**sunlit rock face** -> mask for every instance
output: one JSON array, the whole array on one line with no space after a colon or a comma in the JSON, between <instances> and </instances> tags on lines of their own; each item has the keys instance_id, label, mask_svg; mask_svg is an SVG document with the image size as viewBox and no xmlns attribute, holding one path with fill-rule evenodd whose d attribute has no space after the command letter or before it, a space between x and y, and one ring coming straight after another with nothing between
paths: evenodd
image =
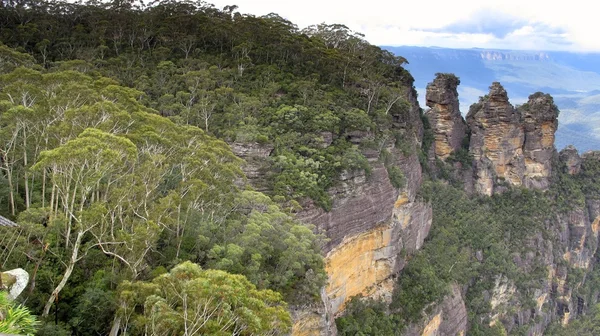
<instances>
[{"instance_id":1,"label":"sunlit rock face","mask_svg":"<svg viewBox=\"0 0 600 336\"><path fill-rule=\"evenodd\" d=\"M509 102L507 93L499 82L494 82L490 88L489 94L481 99L479 103L472 105L467 116L467 123L471 131L470 152L474 157L475 177L475 191L485 195L492 195L497 182L506 182L512 185L522 185L525 167L522 146L524 142L524 134L521 124L519 114Z\"/></svg>"},{"instance_id":2,"label":"sunlit rock face","mask_svg":"<svg viewBox=\"0 0 600 336\"><path fill-rule=\"evenodd\" d=\"M538 92L531 95L527 103L522 105L518 109L523 120L524 136L523 152L525 163L525 168L523 184L528 188L545 189L549 188L549 178L551 174L552 166L552 158L555 152L554 144L556 131L558 126L558 109L554 103L553 98L549 95Z\"/></svg>"},{"instance_id":3,"label":"sunlit rock face","mask_svg":"<svg viewBox=\"0 0 600 336\"><path fill-rule=\"evenodd\" d=\"M342 182L330 191L334 201L332 209L328 212L316 207L308 207L298 215L302 220L316 225L330 239L325 248L326 269L329 279L323 293L324 311L328 318L319 320L319 314L312 314L306 311L299 314L293 335L304 335L335 334L334 318L342 313L347 303L353 296L360 295L373 297L389 301L392 295L395 276L406 264L406 258L421 247L431 228L432 210L430 205L417 199L417 191L421 184L422 173L417 154L406 156L398 155L398 159L393 163L402 170L407 184L399 190L391 185L386 169L382 164L373 163L373 169L369 177L360 172L347 173L342 176ZM315 327L319 321L323 324L320 329Z\"/></svg>"},{"instance_id":4,"label":"sunlit rock face","mask_svg":"<svg viewBox=\"0 0 600 336\"><path fill-rule=\"evenodd\" d=\"M528 102L516 109L510 104L507 93L499 82L493 82L488 95L481 98L479 102L472 105L467 116L467 123L471 132L470 145L470 152L474 159L474 190L482 194L490 195L509 186L523 186L529 188L548 189L552 158L555 152L554 143L554 137L557 127L558 111L550 95L539 93L531 95Z\"/></svg>"},{"instance_id":5,"label":"sunlit rock face","mask_svg":"<svg viewBox=\"0 0 600 336\"><path fill-rule=\"evenodd\" d=\"M434 137L433 149L436 156L444 160L453 152L459 149L466 134L466 126L459 109L459 104L457 88L460 82L458 78L451 74L438 74L433 82L429 83L426 92L426 104L430 108L425 114L429 121Z\"/></svg>"}]
</instances>

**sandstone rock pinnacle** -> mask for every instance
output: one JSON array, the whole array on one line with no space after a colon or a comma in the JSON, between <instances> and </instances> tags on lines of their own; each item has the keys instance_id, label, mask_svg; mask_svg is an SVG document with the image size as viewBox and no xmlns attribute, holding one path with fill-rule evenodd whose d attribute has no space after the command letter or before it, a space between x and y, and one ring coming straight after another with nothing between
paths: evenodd
<instances>
[{"instance_id":1,"label":"sandstone rock pinnacle","mask_svg":"<svg viewBox=\"0 0 600 336\"><path fill-rule=\"evenodd\" d=\"M442 74L438 73L434 81L428 84L426 94L426 105L431 108L425 114L429 120L432 129L434 134L434 152L437 157L444 160L453 152L460 148L466 133L466 125L460 113L459 106L457 87L461 81L457 77L451 74Z\"/></svg>"},{"instance_id":2,"label":"sandstone rock pinnacle","mask_svg":"<svg viewBox=\"0 0 600 336\"><path fill-rule=\"evenodd\" d=\"M518 108L523 121L525 139L523 147L523 153L525 160L525 165L526 169L524 174L525 178L524 183L527 188L547 189L549 185L549 179L551 172L551 160L555 150L554 143L555 135L558 125L558 109L554 103L553 98L548 94L538 92L531 95L527 103L522 105Z\"/></svg>"},{"instance_id":3,"label":"sandstone rock pinnacle","mask_svg":"<svg viewBox=\"0 0 600 336\"><path fill-rule=\"evenodd\" d=\"M467 116L467 123L471 132L470 151L474 159L474 167L475 190L481 194L490 195L508 186L524 186L528 188L544 189L548 188L551 171L551 159L555 152L554 137L557 127L558 110L550 95L538 92L529 97L529 101L516 109L510 103L506 91L499 82L494 82L490 88L489 94L481 98L479 102L472 105Z\"/></svg>"},{"instance_id":4,"label":"sandstone rock pinnacle","mask_svg":"<svg viewBox=\"0 0 600 336\"><path fill-rule=\"evenodd\" d=\"M581 163L582 159L578 153L577 149L574 146L570 145L560 151L559 157L560 161L564 164L566 168L566 172L571 175L576 175L580 173L581 167Z\"/></svg>"}]
</instances>

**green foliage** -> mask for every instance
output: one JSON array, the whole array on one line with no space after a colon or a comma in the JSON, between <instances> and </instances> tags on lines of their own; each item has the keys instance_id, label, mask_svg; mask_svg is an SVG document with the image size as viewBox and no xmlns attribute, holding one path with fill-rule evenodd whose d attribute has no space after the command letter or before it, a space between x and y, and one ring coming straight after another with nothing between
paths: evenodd
<instances>
[{"instance_id":1,"label":"green foliage","mask_svg":"<svg viewBox=\"0 0 600 336\"><path fill-rule=\"evenodd\" d=\"M421 196L431 201L433 208L433 223L427 242L421 250L414 255L400 276L391 307L398 310L401 317L407 321L418 321L425 308L443 298L452 282L461 285L470 283L467 299L469 310L477 314L486 314L490 309L481 296L482 292L492 289L496 278L501 274L512 280L523 293L532 293L533 289L540 285L537 279L544 276L544 271L534 267L529 273L524 274L518 270L510 255L516 251L520 251L528 234L543 229L542 225L551 215L551 201L540 192L521 189L514 189L492 197L470 197L462 190L436 182L425 182L421 191ZM483 258L481 262L474 258L473 251L481 251Z\"/></svg>"},{"instance_id":2,"label":"green foliage","mask_svg":"<svg viewBox=\"0 0 600 336\"><path fill-rule=\"evenodd\" d=\"M383 161L385 167L387 171L389 180L394 187L400 189L405 187L406 183L406 178L403 173L401 169L397 166L394 157L395 155L386 149L383 149L380 154L380 160Z\"/></svg>"},{"instance_id":3,"label":"green foliage","mask_svg":"<svg viewBox=\"0 0 600 336\"><path fill-rule=\"evenodd\" d=\"M242 179L241 160L235 157L226 143L193 126L174 123L139 103L140 91L115 85L114 81L103 77L92 77L73 71L42 72L20 68L4 76L0 90L1 123L0 136L3 142L3 197L8 201L2 211L13 217L17 217L23 231L14 237L18 245L7 265L27 265L37 284L27 301L35 312L45 316L53 314L62 322L62 330L83 335L108 333L116 315L124 314L115 300L115 286L124 279L143 279L184 259L191 259L205 266L245 274L260 288L280 291L290 302L309 302L316 299L325 278L319 238L308 227L297 222L263 194L239 190L236 183ZM334 152L328 149L349 167L356 167L356 157ZM10 97L25 96L27 107ZM60 332L45 324L42 333ZM102 306L94 305L96 299L105 302ZM11 242L1 248L13 249Z\"/></svg>"},{"instance_id":4,"label":"green foliage","mask_svg":"<svg viewBox=\"0 0 600 336\"><path fill-rule=\"evenodd\" d=\"M473 158L468 149L469 148L459 148L459 149L451 153L445 161L451 163L455 162L459 162L461 163L463 168L467 168L471 166L472 164Z\"/></svg>"},{"instance_id":5,"label":"green foliage","mask_svg":"<svg viewBox=\"0 0 600 336\"><path fill-rule=\"evenodd\" d=\"M144 315L136 317L136 328L150 335L189 334L231 335L255 335L260 334L283 335L291 330L291 318L279 293L269 290L259 290L242 275L234 275L220 270L203 270L197 265L190 262L185 262L176 266L168 273L158 276L150 284L134 283L125 284L123 288L130 288L133 292L120 292L123 300L122 309L134 310L139 303ZM137 296L134 301L127 297L132 295Z\"/></svg>"},{"instance_id":6,"label":"green foliage","mask_svg":"<svg viewBox=\"0 0 600 336\"><path fill-rule=\"evenodd\" d=\"M11 334L34 335L39 324L35 316L33 316L27 308L21 305L18 305L8 298L6 291L0 291L0 333L5 334Z\"/></svg>"},{"instance_id":7,"label":"green foliage","mask_svg":"<svg viewBox=\"0 0 600 336\"><path fill-rule=\"evenodd\" d=\"M554 336L569 336L573 335L584 336L600 335L600 305L594 305L588 314L570 322L565 328L558 322L551 325L546 331L545 335Z\"/></svg>"},{"instance_id":8,"label":"green foliage","mask_svg":"<svg viewBox=\"0 0 600 336\"><path fill-rule=\"evenodd\" d=\"M316 25L299 32L297 26L274 14L259 17L237 13L233 7L221 11L206 3L159 1L149 6L135 6L112 3L67 4L35 0L26 9L11 5L0 8L0 16L7 18L0 32L1 40L10 46L24 50L52 71L79 71L95 77L101 75L116 79L122 84L138 90L138 101L179 123L195 125L227 141L273 143L277 154L294 156L296 162L311 159L321 164L318 172L301 167L291 176L273 177L274 184L296 177L302 181L285 189L278 186L271 187L273 195L298 200L309 197L327 210L330 202L325 194L342 171L356 168L352 164L359 164L361 169L369 169L365 158L339 159L348 148L345 140L362 132L384 132L390 129L392 115L403 120L408 109L405 97L412 88L412 76L401 66L407 61L366 42L362 36L341 25ZM7 72L21 65L30 66L32 58L6 48ZM318 141L323 132L330 132L336 140L329 152L323 153L323 144ZM26 28L14 17L20 17L22 10L30 15ZM282 173L275 167L274 176ZM320 179L315 187L313 177ZM16 61L25 57L30 61Z\"/></svg>"},{"instance_id":9,"label":"green foliage","mask_svg":"<svg viewBox=\"0 0 600 336\"><path fill-rule=\"evenodd\" d=\"M265 195L257 192L244 191L236 198L236 202L242 210L238 216L233 217L218 229L221 233L220 242L208 249L206 266L244 275L260 288L269 288L282 292L287 302L310 302L317 299L320 288L325 284L326 276L323 270L324 265L320 250L319 240L311 230L311 228L301 224L285 213ZM207 239L212 233L203 230L199 235Z\"/></svg>"},{"instance_id":10,"label":"green foliage","mask_svg":"<svg viewBox=\"0 0 600 336\"><path fill-rule=\"evenodd\" d=\"M420 254L411 259L408 265L403 271L402 276L395 290L391 308L399 310L402 318L408 322L417 322L421 317L425 307L441 299L447 292L448 286L444 279L437 274L438 270L427 260L425 255Z\"/></svg>"},{"instance_id":11,"label":"green foliage","mask_svg":"<svg viewBox=\"0 0 600 336\"><path fill-rule=\"evenodd\" d=\"M422 112L421 114L421 118L424 128L424 132L422 142L422 151L426 156L429 151L434 141L434 137L432 129L428 119Z\"/></svg>"},{"instance_id":12,"label":"green foliage","mask_svg":"<svg viewBox=\"0 0 600 336\"><path fill-rule=\"evenodd\" d=\"M390 166L388 170L388 175L391 183L394 187L399 189L404 187L406 183L406 179L402 172L400 168L396 166Z\"/></svg>"},{"instance_id":13,"label":"green foliage","mask_svg":"<svg viewBox=\"0 0 600 336\"><path fill-rule=\"evenodd\" d=\"M376 301L371 299L366 299L356 296L349 301L346 307L344 315L336 319L337 330L339 335L348 336L360 335L363 336L393 336L402 335L404 325L397 315L391 315L387 313L387 308L385 303Z\"/></svg>"}]
</instances>

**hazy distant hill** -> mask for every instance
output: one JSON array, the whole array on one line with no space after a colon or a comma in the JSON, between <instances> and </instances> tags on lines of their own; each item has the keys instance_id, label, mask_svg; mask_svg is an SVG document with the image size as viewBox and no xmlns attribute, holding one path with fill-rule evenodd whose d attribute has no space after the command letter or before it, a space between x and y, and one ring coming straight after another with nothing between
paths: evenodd
<instances>
[{"instance_id":1,"label":"hazy distant hill","mask_svg":"<svg viewBox=\"0 0 600 336\"><path fill-rule=\"evenodd\" d=\"M538 91L552 94L561 112L556 144L559 150L569 144L573 144L581 151L596 149L600 150L600 98L600 54L538 51L520 51L477 49L452 49L429 47L383 47L408 59L409 63L407 67L415 78L422 105L424 105L424 90L428 82L432 80L436 72L453 72L462 79L459 91L462 113L466 114L470 105L478 100L479 96L486 94L489 86L493 81L500 81L507 90L512 103L517 104L523 103L531 93Z\"/></svg>"}]
</instances>

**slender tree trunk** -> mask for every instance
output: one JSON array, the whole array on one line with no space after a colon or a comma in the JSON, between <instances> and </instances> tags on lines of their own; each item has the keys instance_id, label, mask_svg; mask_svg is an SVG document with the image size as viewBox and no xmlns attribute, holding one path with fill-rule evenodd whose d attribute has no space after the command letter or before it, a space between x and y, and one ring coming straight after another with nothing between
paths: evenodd
<instances>
[{"instance_id":1,"label":"slender tree trunk","mask_svg":"<svg viewBox=\"0 0 600 336\"><path fill-rule=\"evenodd\" d=\"M28 171L27 173L28 167L27 149L26 136L25 132L24 130L23 139L23 147L24 145L23 154L24 171L25 189L25 197L26 209L29 209L30 205L29 183L28 178Z\"/></svg>"},{"instance_id":2,"label":"slender tree trunk","mask_svg":"<svg viewBox=\"0 0 600 336\"><path fill-rule=\"evenodd\" d=\"M8 167L8 163L5 161L6 166L7 170L7 178L9 186L9 193L10 203L11 213L14 217L16 213L15 210L15 203L13 187L12 178L12 172Z\"/></svg>"},{"instance_id":3,"label":"slender tree trunk","mask_svg":"<svg viewBox=\"0 0 600 336\"><path fill-rule=\"evenodd\" d=\"M117 315L114 319L112 325L109 335L110 336L118 336L118 335L120 328L121 321L121 317Z\"/></svg>"},{"instance_id":4,"label":"slender tree trunk","mask_svg":"<svg viewBox=\"0 0 600 336\"><path fill-rule=\"evenodd\" d=\"M33 292L35 288L36 284L36 279L39 268L45 256L47 248L48 247L44 246L42 254L36 263L34 270L32 274L29 289L29 294L30 296Z\"/></svg>"},{"instance_id":5,"label":"slender tree trunk","mask_svg":"<svg viewBox=\"0 0 600 336\"><path fill-rule=\"evenodd\" d=\"M55 205L56 189L56 184L54 183L52 183L51 195L50 202L50 209L52 214L56 214L54 212ZM56 201L57 203L57 200Z\"/></svg>"},{"instance_id":6,"label":"slender tree trunk","mask_svg":"<svg viewBox=\"0 0 600 336\"><path fill-rule=\"evenodd\" d=\"M61 281L53 291L44 308L43 312L42 317L47 317L53 304L57 298L59 294L66 284L69 279L71 275L75 265L78 260L79 249L81 245L82 238L84 234L84 231L79 231L75 242L72 251L71 258Z\"/></svg>"},{"instance_id":7,"label":"slender tree trunk","mask_svg":"<svg viewBox=\"0 0 600 336\"><path fill-rule=\"evenodd\" d=\"M42 181L42 208L46 207L45 206L45 201L46 183L46 171L44 168L43 172Z\"/></svg>"}]
</instances>

